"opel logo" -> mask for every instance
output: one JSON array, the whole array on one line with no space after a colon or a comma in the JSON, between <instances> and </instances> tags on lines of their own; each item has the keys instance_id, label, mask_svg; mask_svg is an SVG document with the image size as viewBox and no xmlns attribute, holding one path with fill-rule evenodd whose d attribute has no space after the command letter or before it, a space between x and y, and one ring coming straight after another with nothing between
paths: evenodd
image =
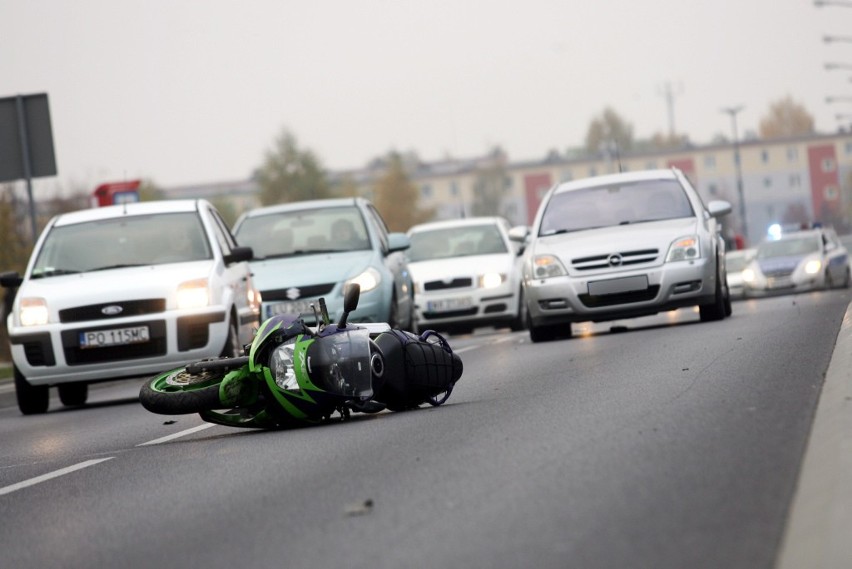
<instances>
[{"instance_id":1,"label":"opel logo","mask_svg":"<svg viewBox=\"0 0 852 569\"><path fill-rule=\"evenodd\" d=\"M289 300L293 300L298 299L301 295L301 291L297 288L293 287L286 290L286 295Z\"/></svg>"},{"instance_id":2,"label":"opel logo","mask_svg":"<svg viewBox=\"0 0 852 569\"><path fill-rule=\"evenodd\" d=\"M114 316L119 314L123 312L122 306L118 305L109 305L101 308L101 313L107 316Z\"/></svg>"},{"instance_id":3,"label":"opel logo","mask_svg":"<svg viewBox=\"0 0 852 569\"><path fill-rule=\"evenodd\" d=\"M617 253L609 255L607 260L610 266L616 267L621 265L623 260L621 255Z\"/></svg>"}]
</instances>

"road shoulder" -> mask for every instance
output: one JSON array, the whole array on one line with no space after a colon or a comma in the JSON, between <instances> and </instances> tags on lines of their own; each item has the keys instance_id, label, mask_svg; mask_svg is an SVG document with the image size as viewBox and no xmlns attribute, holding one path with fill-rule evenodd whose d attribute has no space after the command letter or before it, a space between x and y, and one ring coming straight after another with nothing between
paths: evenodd
<instances>
[{"instance_id":1,"label":"road shoulder","mask_svg":"<svg viewBox=\"0 0 852 569\"><path fill-rule=\"evenodd\" d=\"M820 397L777 564L777 569L826 568L846 568L852 566L852 540L849 535L852 524L852 303L844 317Z\"/></svg>"}]
</instances>

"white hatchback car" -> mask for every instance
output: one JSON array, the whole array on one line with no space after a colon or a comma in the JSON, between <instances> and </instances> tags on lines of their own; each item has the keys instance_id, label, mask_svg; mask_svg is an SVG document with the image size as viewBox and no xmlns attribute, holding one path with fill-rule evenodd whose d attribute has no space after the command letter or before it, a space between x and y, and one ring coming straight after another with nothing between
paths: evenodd
<instances>
[{"instance_id":1,"label":"white hatchback car","mask_svg":"<svg viewBox=\"0 0 852 569\"><path fill-rule=\"evenodd\" d=\"M409 264L415 289L415 309L418 330L433 328L451 331L469 331L478 326L507 326L517 331L525 327L525 306L522 300L520 246L509 239L509 224L505 219L498 217L477 217L454 220L431 222L413 226L407 233L412 243L408 252Z\"/></svg>"},{"instance_id":2,"label":"white hatchback car","mask_svg":"<svg viewBox=\"0 0 852 569\"><path fill-rule=\"evenodd\" d=\"M242 345L250 341L259 322L259 294L253 286L247 261L253 256L250 248L239 247L215 208L204 200L166 200L95 208L55 216L46 226L36 244L23 277L15 273L0 274L0 286L18 288L12 309L7 319L18 404L24 414L45 412L49 405L49 386L58 386L60 400L67 405L84 405L91 382L152 374L201 358L241 354Z\"/></svg>"},{"instance_id":3,"label":"white hatchback car","mask_svg":"<svg viewBox=\"0 0 852 569\"><path fill-rule=\"evenodd\" d=\"M626 172L562 183L552 188L544 198L538 210L525 256L524 273L524 291L528 309L530 335L533 342L571 336L571 323L585 321L597 322L649 315L682 307L699 306L701 321L720 320L731 314L731 302L726 280L725 249L719 218L732 210L729 202L718 200L705 204L687 178L678 169Z\"/></svg>"}]
</instances>

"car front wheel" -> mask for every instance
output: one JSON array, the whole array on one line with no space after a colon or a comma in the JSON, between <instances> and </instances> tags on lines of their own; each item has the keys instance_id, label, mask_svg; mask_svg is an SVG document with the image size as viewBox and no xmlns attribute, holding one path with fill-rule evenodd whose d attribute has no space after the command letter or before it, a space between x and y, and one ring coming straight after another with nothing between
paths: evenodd
<instances>
[{"instance_id":1,"label":"car front wheel","mask_svg":"<svg viewBox=\"0 0 852 569\"><path fill-rule=\"evenodd\" d=\"M699 310L700 320L704 322L722 320L726 316L725 297L719 276L717 271L715 291L713 302L699 306Z\"/></svg>"},{"instance_id":2,"label":"car front wheel","mask_svg":"<svg viewBox=\"0 0 852 569\"><path fill-rule=\"evenodd\" d=\"M80 382L72 383L59 385L58 388L60 401L66 406L81 406L86 403L88 395L88 384Z\"/></svg>"},{"instance_id":3,"label":"car front wheel","mask_svg":"<svg viewBox=\"0 0 852 569\"><path fill-rule=\"evenodd\" d=\"M19 370L15 366L14 371L14 378L18 405L21 412L25 415L43 413L47 411L49 404L49 387L45 385L43 386L33 386L26 380Z\"/></svg>"}]
</instances>

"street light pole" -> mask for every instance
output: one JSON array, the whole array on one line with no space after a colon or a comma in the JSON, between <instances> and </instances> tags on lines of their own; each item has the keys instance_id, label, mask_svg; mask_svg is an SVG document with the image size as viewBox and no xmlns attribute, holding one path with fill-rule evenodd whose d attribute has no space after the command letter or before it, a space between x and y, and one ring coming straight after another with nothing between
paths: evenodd
<instances>
[{"instance_id":1,"label":"street light pole","mask_svg":"<svg viewBox=\"0 0 852 569\"><path fill-rule=\"evenodd\" d=\"M729 114L732 120L733 136L733 142L737 189L739 201L739 212L741 224L741 234L745 240L748 235L746 216L746 208L744 194L738 136L737 121L737 114L745 108L741 105L737 106L722 108L722 112Z\"/></svg>"}]
</instances>

